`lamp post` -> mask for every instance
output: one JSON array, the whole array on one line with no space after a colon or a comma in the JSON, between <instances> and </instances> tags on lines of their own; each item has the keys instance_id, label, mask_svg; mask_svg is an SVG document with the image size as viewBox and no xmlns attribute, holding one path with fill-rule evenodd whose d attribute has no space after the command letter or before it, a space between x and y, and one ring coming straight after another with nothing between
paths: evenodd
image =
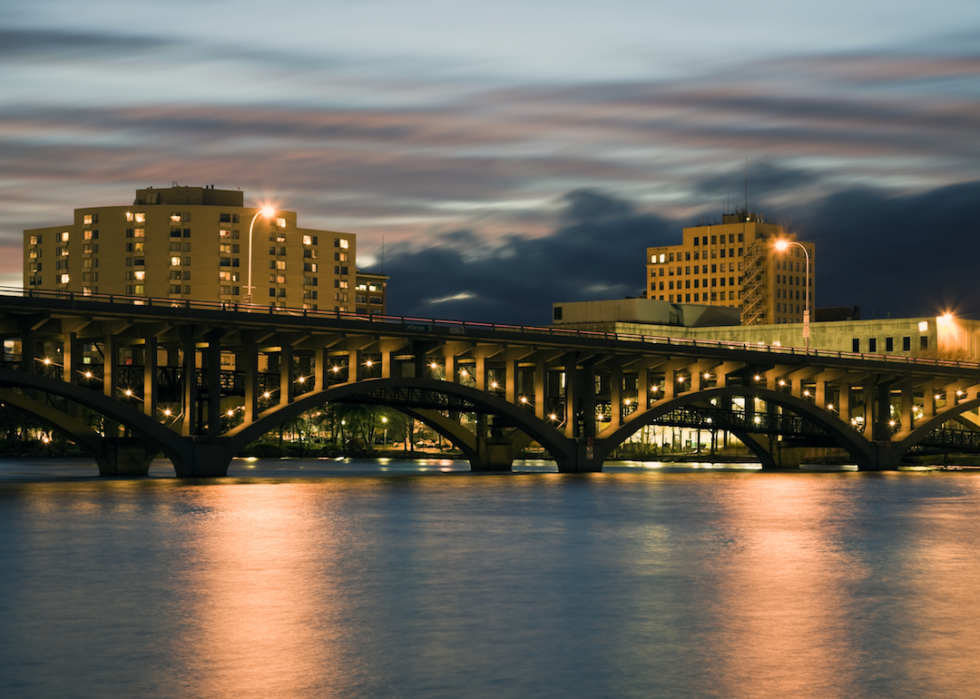
<instances>
[{"instance_id":1,"label":"lamp post","mask_svg":"<svg viewBox=\"0 0 980 699\"><path fill-rule=\"evenodd\" d=\"M385 415L381 419L384 427L383 448L383 452L387 447L387 443L388 419Z\"/></svg>"},{"instance_id":2,"label":"lamp post","mask_svg":"<svg viewBox=\"0 0 980 699\"><path fill-rule=\"evenodd\" d=\"M809 354L809 345L810 331L809 327L810 313L810 259L808 249L802 244L796 241L780 240L775 243L775 249L780 252L787 250L791 245L795 245L801 248L804 252L806 260L806 274L805 281L806 285L805 294L805 307L803 321L803 334L805 341L805 353Z\"/></svg>"},{"instance_id":3,"label":"lamp post","mask_svg":"<svg viewBox=\"0 0 980 699\"><path fill-rule=\"evenodd\" d=\"M253 217L250 224L248 243L248 282L246 286L247 293L242 301L246 304L251 304L253 299L252 272L252 239L254 224L257 219L260 215L270 218L275 214L275 210L270 207L264 207L257 212Z\"/></svg>"}]
</instances>

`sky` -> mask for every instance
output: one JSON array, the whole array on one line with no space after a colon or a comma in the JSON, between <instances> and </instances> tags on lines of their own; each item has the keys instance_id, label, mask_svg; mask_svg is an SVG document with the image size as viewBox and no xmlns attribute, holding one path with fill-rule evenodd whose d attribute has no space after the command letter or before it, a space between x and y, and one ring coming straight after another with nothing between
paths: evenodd
<instances>
[{"instance_id":1,"label":"sky","mask_svg":"<svg viewBox=\"0 0 980 699\"><path fill-rule=\"evenodd\" d=\"M550 323L552 303L636 296L644 289L646 247L680 243L681 227L716 219L748 199L750 209L784 223L803 240L815 242L816 306L861 306L862 318L931 315L949 311L980 319L975 269L980 251L980 4L976 0L787 2L694 0L688 2L501 0L491 4L436 0L298 1L173 0L163 5L116 0L0 0L0 285L20 286L22 230L69 222L75 207L128 204L137 188L178 184L243 190L250 205L268 201L298 214L300 226L357 233L358 266L390 275L388 309L391 314L529 324Z\"/></svg>"}]
</instances>

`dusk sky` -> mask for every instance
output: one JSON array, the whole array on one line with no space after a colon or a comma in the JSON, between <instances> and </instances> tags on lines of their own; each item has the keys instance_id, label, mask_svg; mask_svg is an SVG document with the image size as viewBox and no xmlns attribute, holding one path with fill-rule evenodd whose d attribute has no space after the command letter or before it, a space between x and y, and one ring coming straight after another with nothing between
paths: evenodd
<instances>
[{"instance_id":1,"label":"dusk sky","mask_svg":"<svg viewBox=\"0 0 980 699\"><path fill-rule=\"evenodd\" d=\"M727 201L742 205L747 160L750 208L780 221L817 246L817 306L860 305L864 318L937 314L948 309L980 319L976 272L980 245L980 3L975 0L774 2L498 1L492 5L438 0L335 2L184 0L152 4L127 1L6 0L0 4L0 207L0 285L21 285L22 229L69 222L76 206L130 204L136 188L180 184L244 190L249 205L267 200L299 214L300 225L358 234L358 267L380 271L384 235L384 273L391 275L389 313L505 322L548 323L552 302L636 296L643 290L645 247L679 243L681 227L721 216Z\"/></svg>"}]
</instances>

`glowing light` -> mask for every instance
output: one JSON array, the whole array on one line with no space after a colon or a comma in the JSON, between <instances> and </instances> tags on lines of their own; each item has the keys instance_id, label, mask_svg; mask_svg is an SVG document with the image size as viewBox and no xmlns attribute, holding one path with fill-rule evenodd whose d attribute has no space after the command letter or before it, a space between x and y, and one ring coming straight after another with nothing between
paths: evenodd
<instances>
[{"instance_id":1,"label":"glowing light","mask_svg":"<svg viewBox=\"0 0 980 699\"><path fill-rule=\"evenodd\" d=\"M556 414L552 413L550 415L549 413L549 418L551 421L555 421L558 419Z\"/></svg>"},{"instance_id":2,"label":"glowing light","mask_svg":"<svg viewBox=\"0 0 980 699\"><path fill-rule=\"evenodd\" d=\"M520 402L523 404L525 404L529 401L528 400L525 396L521 396L520 398Z\"/></svg>"},{"instance_id":3,"label":"glowing light","mask_svg":"<svg viewBox=\"0 0 980 699\"><path fill-rule=\"evenodd\" d=\"M163 414L168 417L172 415L172 413L171 409L168 408L163 410Z\"/></svg>"},{"instance_id":4,"label":"glowing light","mask_svg":"<svg viewBox=\"0 0 980 699\"><path fill-rule=\"evenodd\" d=\"M804 390L803 395L808 397L810 396L810 392L807 388L807 390Z\"/></svg>"},{"instance_id":5,"label":"glowing light","mask_svg":"<svg viewBox=\"0 0 980 699\"><path fill-rule=\"evenodd\" d=\"M365 365L365 366L369 368L373 366L373 361L371 360L366 360Z\"/></svg>"},{"instance_id":6,"label":"glowing light","mask_svg":"<svg viewBox=\"0 0 980 699\"><path fill-rule=\"evenodd\" d=\"M469 375L466 369L462 369L460 372L460 376L463 378L467 378Z\"/></svg>"},{"instance_id":7,"label":"glowing light","mask_svg":"<svg viewBox=\"0 0 980 699\"><path fill-rule=\"evenodd\" d=\"M759 381L761 380L761 376L759 375L755 375L754 378L755 381Z\"/></svg>"},{"instance_id":8,"label":"glowing light","mask_svg":"<svg viewBox=\"0 0 980 699\"><path fill-rule=\"evenodd\" d=\"M435 362L431 362L429 366L430 366L430 368L434 370L438 368L438 364Z\"/></svg>"},{"instance_id":9,"label":"glowing light","mask_svg":"<svg viewBox=\"0 0 980 699\"><path fill-rule=\"evenodd\" d=\"M754 422L757 424L759 424L761 422L761 418L759 416L755 416L754 418Z\"/></svg>"},{"instance_id":10,"label":"glowing light","mask_svg":"<svg viewBox=\"0 0 980 699\"><path fill-rule=\"evenodd\" d=\"M685 379L686 378L682 376L677 378L678 383L683 383Z\"/></svg>"},{"instance_id":11,"label":"glowing light","mask_svg":"<svg viewBox=\"0 0 980 699\"><path fill-rule=\"evenodd\" d=\"M230 409L226 412L226 414L229 418L230 417L234 415L234 410Z\"/></svg>"},{"instance_id":12,"label":"glowing light","mask_svg":"<svg viewBox=\"0 0 980 699\"><path fill-rule=\"evenodd\" d=\"M703 378L706 379L710 379L711 377L710 373L705 372L703 375Z\"/></svg>"},{"instance_id":13,"label":"glowing light","mask_svg":"<svg viewBox=\"0 0 980 699\"><path fill-rule=\"evenodd\" d=\"M498 382L494 381L492 381L490 385L491 387L491 388L495 389L499 386Z\"/></svg>"},{"instance_id":14,"label":"glowing light","mask_svg":"<svg viewBox=\"0 0 980 699\"><path fill-rule=\"evenodd\" d=\"M263 397L268 399L269 397L270 399L271 393L267 391L263 393Z\"/></svg>"},{"instance_id":15,"label":"glowing light","mask_svg":"<svg viewBox=\"0 0 980 699\"><path fill-rule=\"evenodd\" d=\"M381 419L381 420L383 424L387 424L388 420L388 418L384 416Z\"/></svg>"},{"instance_id":16,"label":"glowing light","mask_svg":"<svg viewBox=\"0 0 980 699\"><path fill-rule=\"evenodd\" d=\"M305 383L306 379L307 378L302 376L297 379L298 383Z\"/></svg>"},{"instance_id":17,"label":"glowing light","mask_svg":"<svg viewBox=\"0 0 980 699\"><path fill-rule=\"evenodd\" d=\"M827 409L830 410L834 410L834 406L831 402L827 405Z\"/></svg>"},{"instance_id":18,"label":"glowing light","mask_svg":"<svg viewBox=\"0 0 980 699\"><path fill-rule=\"evenodd\" d=\"M123 393L127 396L131 396L133 395L133 391L130 389L126 389Z\"/></svg>"},{"instance_id":19,"label":"glowing light","mask_svg":"<svg viewBox=\"0 0 980 699\"><path fill-rule=\"evenodd\" d=\"M934 397L935 400L939 400L941 399L941 395L939 394L935 394Z\"/></svg>"},{"instance_id":20,"label":"glowing light","mask_svg":"<svg viewBox=\"0 0 980 699\"><path fill-rule=\"evenodd\" d=\"M629 406L631 404L631 400L628 398L624 400L624 404L627 406Z\"/></svg>"},{"instance_id":21,"label":"glowing light","mask_svg":"<svg viewBox=\"0 0 980 699\"><path fill-rule=\"evenodd\" d=\"M782 252L786 250L789 246L789 242L785 240L778 240L774 246L777 251Z\"/></svg>"},{"instance_id":22,"label":"glowing light","mask_svg":"<svg viewBox=\"0 0 980 699\"><path fill-rule=\"evenodd\" d=\"M653 385L651 388L652 392L656 393L657 392L659 391L659 385Z\"/></svg>"},{"instance_id":23,"label":"glowing light","mask_svg":"<svg viewBox=\"0 0 980 699\"><path fill-rule=\"evenodd\" d=\"M890 420L888 424L889 424L889 426L893 427L897 424L896 423L894 420Z\"/></svg>"},{"instance_id":24,"label":"glowing light","mask_svg":"<svg viewBox=\"0 0 980 699\"><path fill-rule=\"evenodd\" d=\"M45 365L49 365L52 363L50 358L46 358L42 361Z\"/></svg>"},{"instance_id":25,"label":"glowing light","mask_svg":"<svg viewBox=\"0 0 980 699\"><path fill-rule=\"evenodd\" d=\"M779 383L780 386L785 386L786 384L785 380L780 379L778 383Z\"/></svg>"},{"instance_id":26,"label":"glowing light","mask_svg":"<svg viewBox=\"0 0 980 699\"><path fill-rule=\"evenodd\" d=\"M93 376L92 372L88 371L84 373L84 376L87 378L92 378Z\"/></svg>"},{"instance_id":27,"label":"glowing light","mask_svg":"<svg viewBox=\"0 0 980 699\"><path fill-rule=\"evenodd\" d=\"M261 214L267 218L270 218L275 215L276 211L275 209L269 206L266 206L261 209Z\"/></svg>"},{"instance_id":28,"label":"glowing light","mask_svg":"<svg viewBox=\"0 0 980 699\"><path fill-rule=\"evenodd\" d=\"M341 368L342 367L337 366L333 366L332 369L333 373L337 373L340 372Z\"/></svg>"}]
</instances>

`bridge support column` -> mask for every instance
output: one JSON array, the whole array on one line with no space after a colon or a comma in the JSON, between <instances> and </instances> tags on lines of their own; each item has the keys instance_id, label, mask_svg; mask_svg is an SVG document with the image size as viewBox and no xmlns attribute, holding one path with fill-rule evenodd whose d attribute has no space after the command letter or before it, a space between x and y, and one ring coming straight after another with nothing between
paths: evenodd
<instances>
[{"instance_id":1,"label":"bridge support column","mask_svg":"<svg viewBox=\"0 0 980 699\"><path fill-rule=\"evenodd\" d=\"M776 469L781 470L798 469L805 451L804 447L787 446L781 441L759 434L738 434L739 438L760 460L763 470L769 470Z\"/></svg>"},{"instance_id":2,"label":"bridge support column","mask_svg":"<svg viewBox=\"0 0 980 699\"><path fill-rule=\"evenodd\" d=\"M471 471L488 472L508 472L512 470L515 453L513 440L506 436L498 435L486 437L478 436L476 441L478 458L470 461Z\"/></svg>"},{"instance_id":3,"label":"bridge support column","mask_svg":"<svg viewBox=\"0 0 980 699\"><path fill-rule=\"evenodd\" d=\"M872 456L872 461L865 463L858 463L858 471L893 471L897 470L902 457L907 450L900 448L896 443L883 441L876 443Z\"/></svg>"},{"instance_id":4,"label":"bridge support column","mask_svg":"<svg viewBox=\"0 0 980 699\"><path fill-rule=\"evenodd\" d=\"M559 473L574 473L601 472L604 459L599 455L596 446L587 440L577 440L573 453L564 458L556 458Z\"/></svg>"},{"instance_id":5,"label":"bridge support column","mask_svg":"<svg viewBox=\"0 0 980 699\"><path fill-rule=\"evenodd\" d=\"M145 476L153 459L158 452L146 444L145 440L137 438L118 438L110 437L105 439L102 458L97 458L100 476Z\"/></svg>"},{"instance_id":6,"label":"bridge support column","mask_svg":"<svg viewBox=\"0 0 980 699\"><path fill-rule=\"evenodd\" d=\"M234 457L229 441L225 438L199 437L193 437L188 440L189 447L184 457L179 459L174 464L177 477L184 478L198 478L221 477L227 476L227 472L231 461Z\"/></svg>"}]
</instances>

